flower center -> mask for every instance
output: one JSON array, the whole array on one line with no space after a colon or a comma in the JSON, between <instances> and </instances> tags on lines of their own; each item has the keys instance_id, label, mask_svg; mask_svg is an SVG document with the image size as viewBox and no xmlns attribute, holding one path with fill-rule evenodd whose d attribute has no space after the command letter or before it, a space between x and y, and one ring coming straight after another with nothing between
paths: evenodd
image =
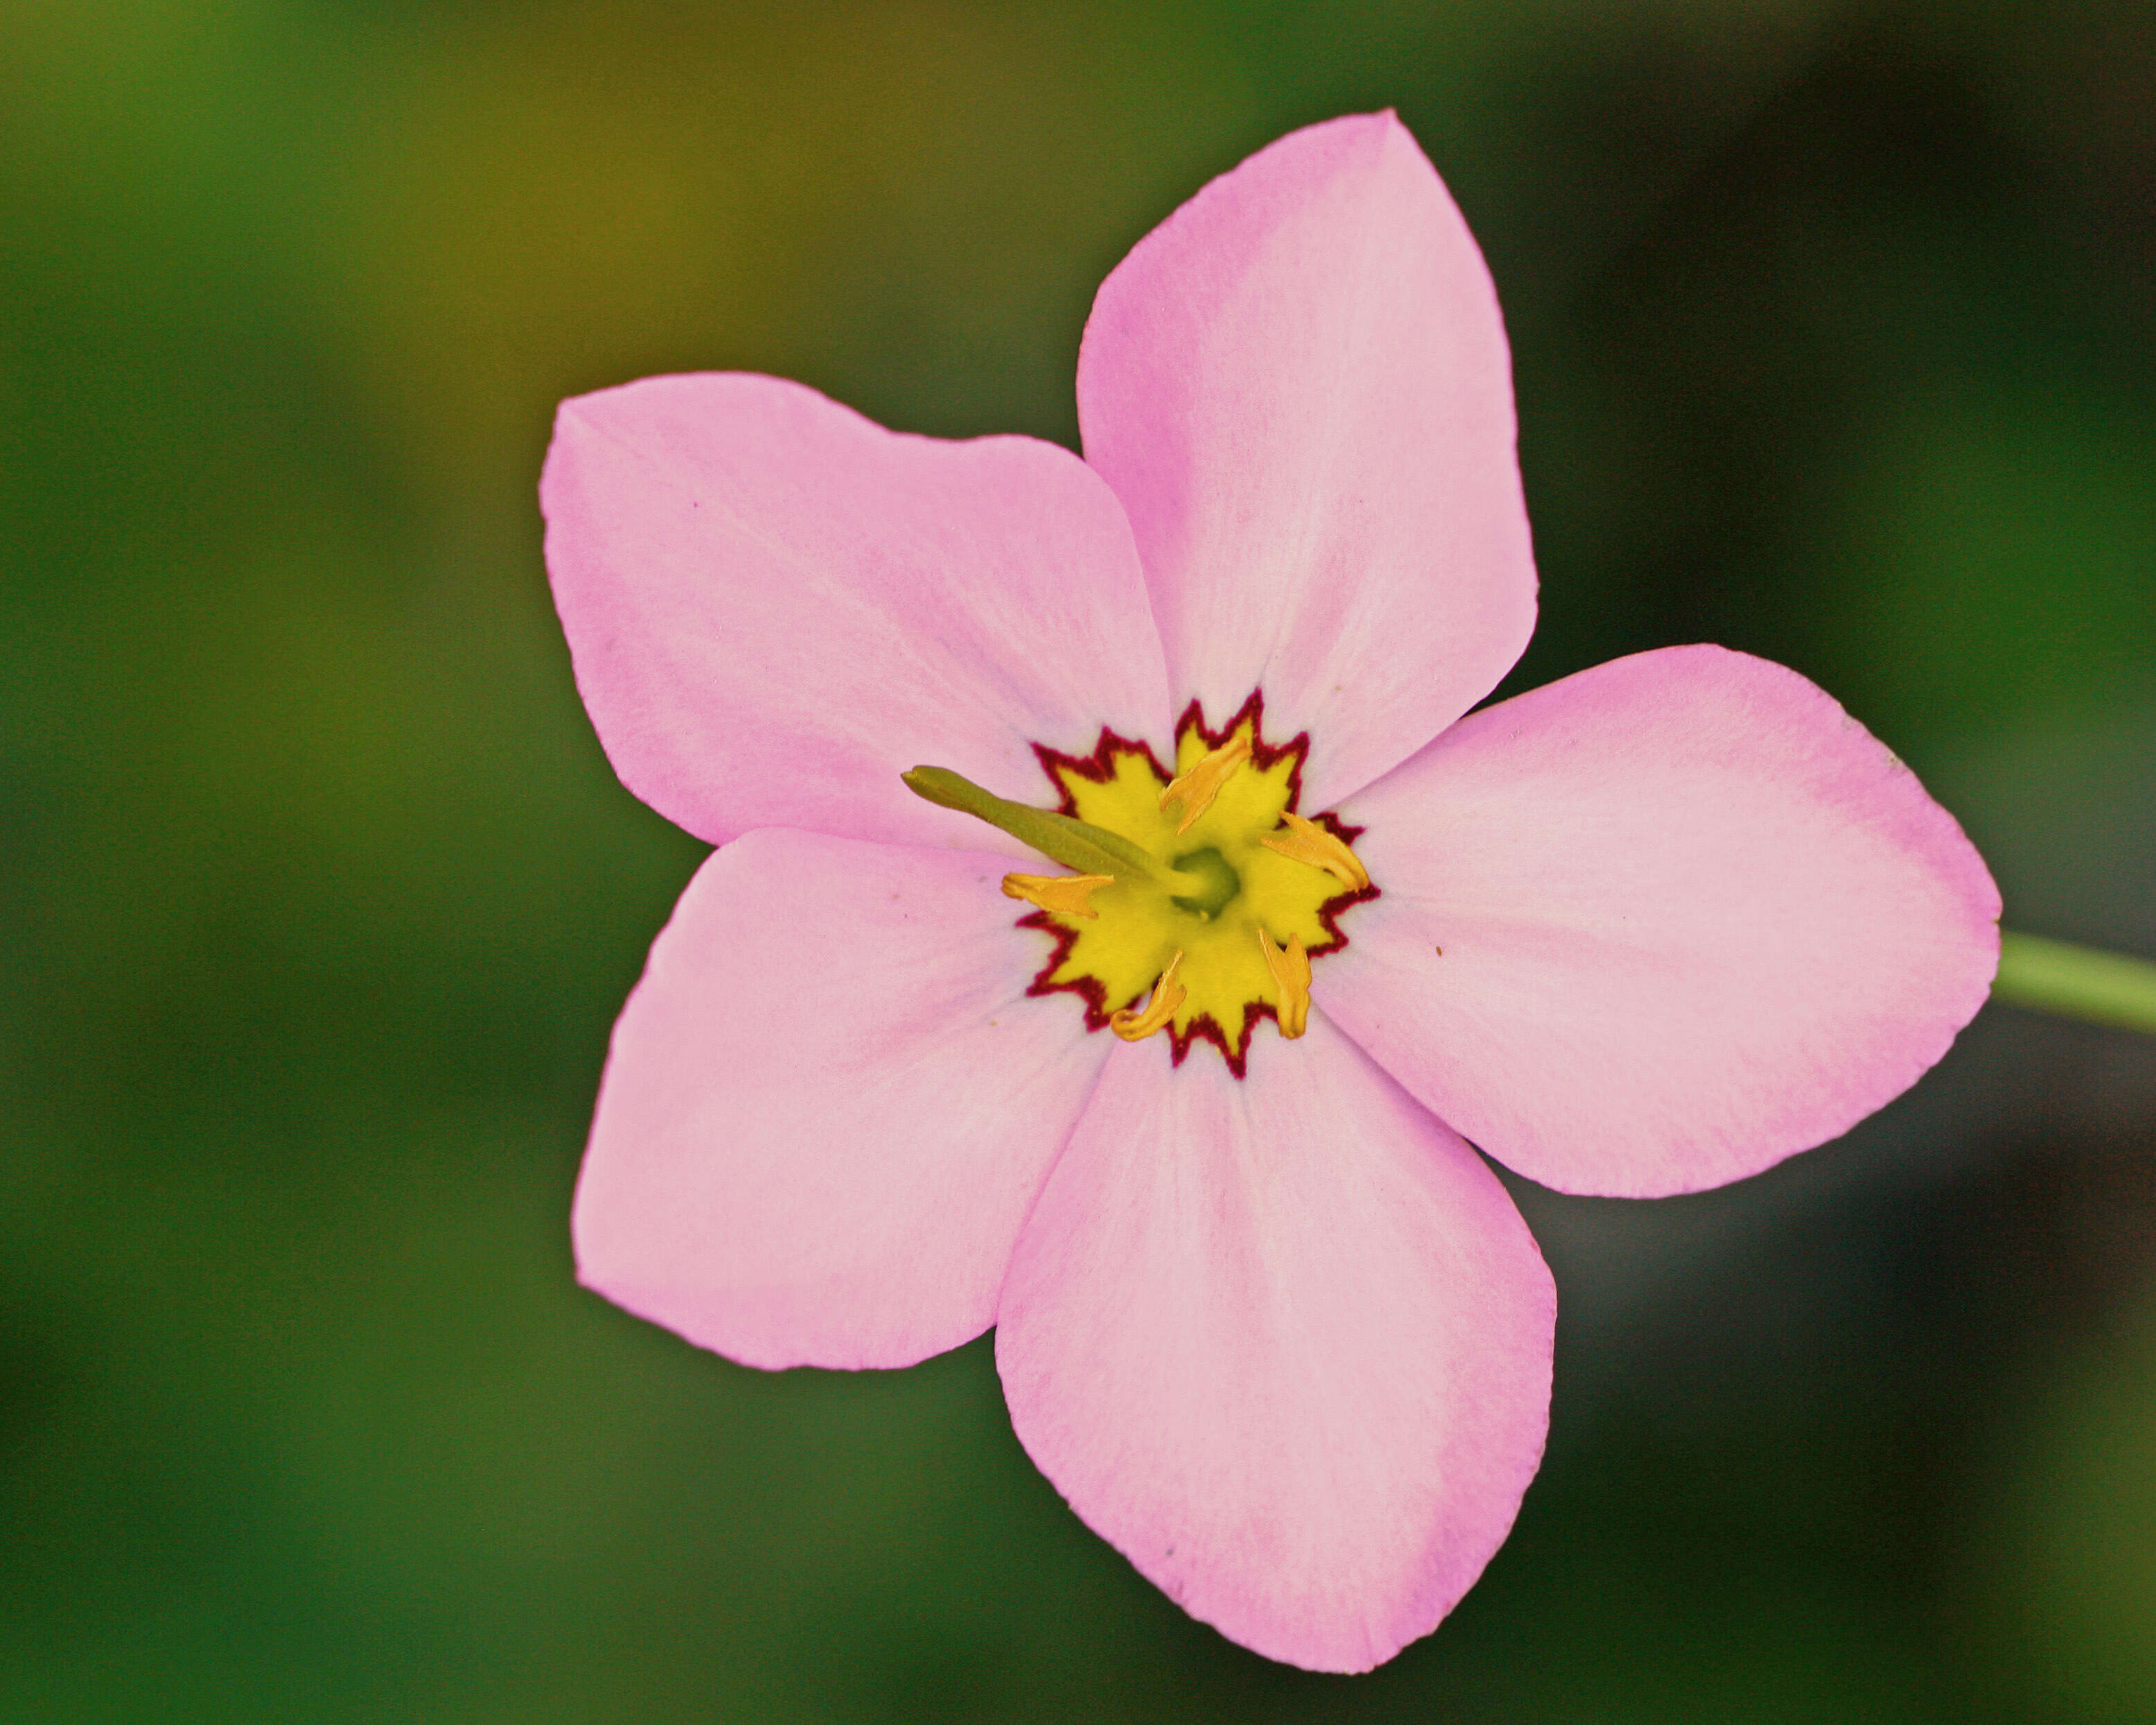
<instances>
[{"instance_id":1,"label":"flower center","mask_svg":"<svg viewBox=\"0 0 2156 1725\"><path fill-rule=\"evenodd\" d=\"M1275 747L1262 740L1260 699L1255 694L1223 732L1209 732L1194 701L1178 724L1174 776L1162 771L1148 747L1103 732L1093 755L1077 758L1035 748L1064 804L1055 813L1005 802L939 768L916 768L906 782L927 798L987 819L1076 872L1004 876L1003 891L1036 907L1021 923L1050 932L1057 945L1032 992L1072 991L1087 1000L1087 1024L1132 1041L1168 1030L1178 1065L1199 1036L1214 1041L1240 1077L1255 1022L1270 1015L1287 1039L1302 1035L1309 1011L1310 961L1346 943L1334 921L1348 906L1378 892L1348 844L1357 833L1325 815L1309 820L1294 811L1307 736Z\"/></svg>"}]
</instances>

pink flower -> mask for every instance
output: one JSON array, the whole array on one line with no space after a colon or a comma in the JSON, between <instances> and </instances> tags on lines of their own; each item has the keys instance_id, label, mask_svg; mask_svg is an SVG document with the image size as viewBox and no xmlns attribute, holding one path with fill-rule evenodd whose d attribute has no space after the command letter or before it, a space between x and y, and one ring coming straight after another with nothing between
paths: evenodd
<instances>
[{"instance_id":1,"label":"pink flower","mask_svg":"<svg viewBox=\"0 0 2156 1725\"><path fill-rule=\"evenodd\" d=\"M1548 1418L1553 1289L1523 1221L1474 1147L1560 1191L1651 1197L1732 1181L1840 1133L1915 1081L1986 999L1999 899L1980 859L1912 775L1822 691L1779 666L1705 645L1640 654L1471 714L1522 650L1535 612L1505 342L1491 283L1461 218L1411 137L1387 114L1295 132L1210 185L1137 246L1100 290L1078 366L1085 458L1021 437L952 444L887 432L799 385L748 374L656 377L565 403L542 480L549 563L583 696L625 784L716 850L686 890L616 1029L573 1215L583 1280L631 1311L755 1366L899 1367L962 1343L990 1326L1017 1435L1081 1516L1188 1610L1265 1656L1322 1670L1366 1670L1435 1626L1502 1543L1539 1459ZM1060 875L998 824L1034 830L972 786L1083 816Z\"/></svg>"}]
</instances>

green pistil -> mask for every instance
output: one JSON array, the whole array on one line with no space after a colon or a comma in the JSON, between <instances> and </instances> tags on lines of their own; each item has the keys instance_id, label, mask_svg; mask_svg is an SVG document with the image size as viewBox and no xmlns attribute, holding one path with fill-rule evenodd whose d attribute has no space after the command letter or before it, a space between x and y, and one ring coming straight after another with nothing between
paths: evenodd
<instances>
[{"instance_id":1,"label":"green pistil","mask_svg":"<svg viewBox=\"0 0 2156 1725\"><path fill-rule=\"evenodd\" d=\"M1122 835L1053 811L1043 810L996 797L952 770L921 765L901 776L910 790L933 803L974 816L1016 838L1033 850L1081 873L1145 880L1173 896L1180 894L1210 906L1219 886L1218 876L1209 874L1186 875L1168 868ZM1219 904L1234 895L1232 887Z\"/></svg>"},{"instance_id":2,"label":"green pistil","mask_svg":"<svg viewBox=\"0 0 2156 1725\"><path fill-rule=\"evenodd\" d=\"M1208 920L1218 916L1240 892L1242 886L1240 876L1217 849L1208 847L1175 858L1173 865L1183 877L1204 882L1202 889L1173 896L1170 901L1179 909Z\"/></svg>"}]
</instances>

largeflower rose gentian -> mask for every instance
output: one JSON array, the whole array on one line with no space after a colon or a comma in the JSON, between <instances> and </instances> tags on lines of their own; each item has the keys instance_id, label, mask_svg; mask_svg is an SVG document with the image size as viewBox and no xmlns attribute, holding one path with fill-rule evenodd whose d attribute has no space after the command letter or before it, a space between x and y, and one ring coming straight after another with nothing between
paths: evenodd
<instances>
[{"instance_id":1,"label":"largeflower rose gentian","mask_svg":"<svg viewBox=\"0 0 2156 1725\"><path fill-rule=\"evenodd\" d=\"M573 1215L581 1276L626 1308L754 1366L900 1367L997 1327L997 1358L1019 1440L1081 1516L1188 1610L1264 1655L1323 1670L1368 1669L1437 1625L1502 1541L1539 1458L1547 1423L1554 1295L1534 1241L1476 1148L1560 1191L1650 1197L1729 1182L1839 1133L1912 1083L1982 1004L1995 965L1997 896L1980 859L1909 772L1820 690L1784 668L1706 645L1640 654L1471 714L1523 649L1536 608L1504 336L1482 260L1439 177L1388 114L1299 131L1210 185L1140 244L1099 290L1078 363L1084 457L1022 437L953 443L890 433L800 385L751 374L655 377L564 403L542 482L548 562L583 699L625 784L716 850L686 889L616 1028Z\"/></svg>"}]
</instances>

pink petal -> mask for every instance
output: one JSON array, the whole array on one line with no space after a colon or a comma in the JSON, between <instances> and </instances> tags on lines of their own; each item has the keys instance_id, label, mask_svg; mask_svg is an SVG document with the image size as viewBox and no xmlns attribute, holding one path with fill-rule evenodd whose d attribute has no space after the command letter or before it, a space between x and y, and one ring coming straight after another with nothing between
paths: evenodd
<instances>
[{"instance_id":1,"label":"pink petal","mask_svg":"<svg viewBox=\"0 0 2156 1725\"><path fill-rule=\"evenodd\" d=\"M1115 487L1136 531L1178 704L1195 695L1217 724L1260 685L1270 735L1311 732L1303 806L1324 809L1404 759L1493 688L1522 652L1534 624L1535 578L1517 465L1508 352L1493 289L1476 244L1435 172L1407 131L1389 113L1344 119L1290 134L1209 186L1136 247L1101 287L1081 348L1077 390L1086 459Z\"/></svg>"},{"instance_id":2,"label":"pink petal","mask_svg":"<svg viewBox=\"0 0 2156 1725\"><path fill-rule=\"evenodd\" d=\"M1045 1174L1096 1081L1106 1040L1081 1034L1069 1001L1024 994L1042 957L1040 935L1015 927L993 855L888 847L791 830L749 833L710 858L687 889L618 1023L574 1206L573 1229L581 1279L624 1307L734 1358L758 1366L901 1366L963 1343L988 1327L1014 1242Z\"/></svg>"},{"instance_id":3,"label":"pink petal","mask_svg":"<svg viewBox=\"0 0 2156 1725\"><path fill-rule=\"evenodd\" d=\"M1348 948L1323 962L1312 986L1323 1008L1424 1103L1494 1157L1534 1179L1566 1192L1644 1197L1703 1189L1747 1175L1840 1133L1916 1081L1983 1003L1996 965L1999 897L1980 857L1913 775L1821 691L1785 668L1713 647L1694 645L1619 660L1474 714L1342 811L1382 896L1353 911Z\"/></svg>"},{"instance_id":4,"label":"pink petal","mask_svg":"<svg viewBox=\"0 0 2156 1725\"><path fill-rule=\"evenodd\" d=\"M757 825L791 825L870 839L1024 853L1015 842L912 797L897 775L917 763L947 766L1006 795L1043 800L1032 742L1090 751L1105 723L1131 737L1158 732L1169 715L1161 655L1127 526L1108 488L1068 451L1022 437L952 443L891 433L798 384L750 374L654 377L563 403L542 482L548 565L584 701L623 782L669 818L714 843Z\"/></svg>"},{"instance_id":5,"label":"pink petal","mask_svg":"<svg viewBox=\"0 0 2156 1725\"><path fill-rule=\"evenodd\" d=\"M1475 1579L1509 1528L1542 1452L1548 1404L1554 1290L1526 1226L1486 1165L1316 1014L1301 1041L1261 1043L1239 1084L1209 1052L1173 1070L1158 1043L1116 1050L1019 1243L998 1315L998 1359L1019 1440L1081 1516L1188 1611L1265 1656L1319 1670L1363 1671L1431 1630Z\"/></svg>"}]
</instances>

